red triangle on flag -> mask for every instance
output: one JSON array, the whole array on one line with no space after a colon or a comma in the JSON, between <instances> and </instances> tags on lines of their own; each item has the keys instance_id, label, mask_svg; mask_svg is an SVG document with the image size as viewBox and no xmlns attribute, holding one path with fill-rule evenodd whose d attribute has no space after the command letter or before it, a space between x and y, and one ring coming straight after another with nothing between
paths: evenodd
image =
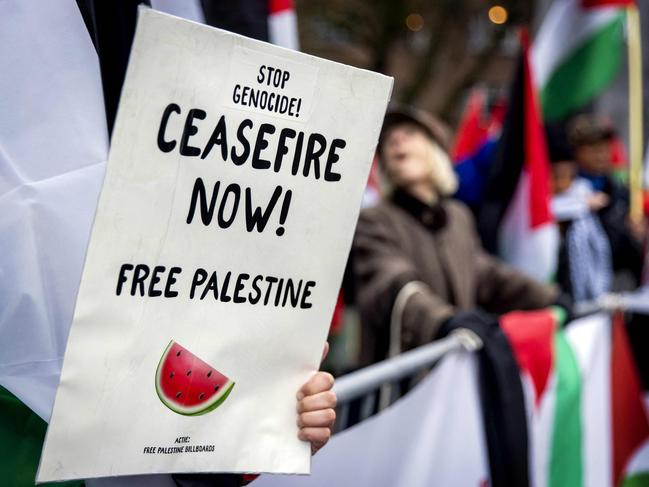
<instances>
[{"instance_id":1,"label":"red triangle on flag","mask_svg":"<svg viewBox=\"0 0 649 487\"><path fill-rule=\"evenodd\" d=\"M546 388L553 363L554 347L554 336L557 325L557 319L551 308L533 311L518 311L507 313L500 318L500 326L508 338L519 367L528 374L532 380L535 392L535 404L538 406Z\"/></svg>"},{"instance_id":2,"label":"red triangle on flag","mask_svg":"<svg viewBox=\"0 0 649 487\"><path fill-rule=\"evenodd\" d=\"M621 485L625 470L634 453L649 437L649 423L643 400L643 392L635 362L627 334L622 312L616 312L613 318L612 348L611 355L611 390L613 453L613 486Z\"/></svg>"},{"instance_id":3,"label":"red triangle on flag","mask_svg":"<svg viewBox=\"0 0 649 487\"><path fill-rule=\"evenodd\" d=\"M528 173L530 181L529 205L530 217L530 225L532 229L554 221L550 209L550 163L546 137L543 127L542 117L540 112L531 69L528 37L524 35L522 41L524 52L524 100L525 108L524 112L525 162L525 169Z\"/></svg>"}]
</instances>

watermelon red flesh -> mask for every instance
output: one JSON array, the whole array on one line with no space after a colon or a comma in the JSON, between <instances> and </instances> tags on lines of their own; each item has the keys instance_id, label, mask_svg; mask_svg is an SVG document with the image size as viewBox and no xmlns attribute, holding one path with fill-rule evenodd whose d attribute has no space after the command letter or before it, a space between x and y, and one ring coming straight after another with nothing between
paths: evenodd
<instances>
[{"instance_id":1,"label":"watermelon red flesh","mask_svg":"<svg viewBox=\"0 0 649 487\"><path fill-rule=\"evenodd\" d=\"M235 384L227 377L174 341L171 341L162 356L156 374L156 389L159 397L166 406L179 414L192 415L204 414L218 407L228 396Z\"/></svg>"}]
</instances>

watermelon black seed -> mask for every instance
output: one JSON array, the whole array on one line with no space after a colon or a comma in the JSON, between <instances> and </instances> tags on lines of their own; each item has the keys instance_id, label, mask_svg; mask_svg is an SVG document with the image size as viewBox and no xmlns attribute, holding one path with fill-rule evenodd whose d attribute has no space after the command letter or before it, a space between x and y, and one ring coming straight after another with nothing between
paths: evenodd
<instances>
[{"instance_id":1,"label":"watermelon black seed","mask_svg":"<svg viewBox=\"0 0 649 487\"><path fill-rule=\"evenodd\" d=\"M176 355L177 357L181 355L181 351L178 351Z\"/></svg>"},{"instance_id":2,"label":"watermelon black seed","mask_svg":"<svg viewBox=\"0 0 649 487\"><path fill-rule=\"evenodd\" d=\"M211 370L207 373L207 377L210 377L212 375L212 371Z\"/></svg>"},{"instance_id":3,"label":"watermelon black seed","mask_svg":"<svg viewBox=\"0 0 649 487\"><path fill-rule=\"evenodd\" d=\"M181 392L177 392L175 397L178 398L180 397L182 393Z\"/></svg>"},{"instance_id":4,"label":"watermelon black seed","mask_svg":"<svg viewBox=\"0 0 649 487\"><path fill-rule=\"evenodd\" d=\"M199 396L199 400L202 400L204 398L205 394L203 393L202 392Z\"/></svg>"},{"instance_id":5,"label":"watermelon black seed","mask_svg":"<svg viewBox=\"0 0 649 487\"><path fill-rule=\"evenodd\" d=\"M171 378L173 378L175 374L174 372L171 372L169 376Z\"/></svg>"},{"instance_id":6,"label":"watermelon black seed","mask_svg":"<svg viewBox=\"0 0 649 487\"><path fill-rule=\"evenodd\" d=\"M192 371L190 370L188 370L186 374L187 376L191 375Z\"/></svg>"},{"instance_id":7,"label":"watermelon black seed","mask_svg":"<svg viewBox=\"0 0 649 487\"><path fill-rule=\"evenodd\" d=\"M214 391L218 391L219 387L217 384L214 388Z\"/></svg>"}]
</instances>

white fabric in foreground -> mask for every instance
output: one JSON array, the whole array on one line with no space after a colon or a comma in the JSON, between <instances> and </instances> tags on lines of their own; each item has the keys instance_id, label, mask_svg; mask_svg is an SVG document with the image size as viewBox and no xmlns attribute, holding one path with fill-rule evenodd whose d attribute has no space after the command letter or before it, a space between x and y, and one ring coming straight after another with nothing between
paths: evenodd
<instances>
[{"instance_id":1,"label":"white fabric in foreground","mask_svg":"<svg viewBox=\"0 0 649 487\"><path fill-rule=\"evenodd\" d=\"M488 477L488 462L477 383L477 364L474 356L466 352L456 352L447 356L413 391L381 413L335 436L313 459L311 476L264 475L254 482L255 487L291 487L295 486L324 487L338 486L373 487L392 486L427 487L432 485L447 486L453 485L480 486Z\"/></svg>"},{"instance_id":2,"label":"white fabric in foreground","mask_svg":"<svg viewBox=\"0 0 649 487\"><path fill-rule=\"evenodd\" d=\"M49 418L59 377L87 245L109 150L101 81L97 55L75 1L47 2L8 0L0 3L0 102L0 335L0 384L8 389L45 420ZM203 21L199 2L187 2L180 6L166 0L154 0L154 7L196 21Z\"/></svg>"},{"instance_id":3,"label":"white fabric in foreground","mask_svg":"<svg viewBox=\"0 0 649 487\"><path fill-rule=\"evenodd\" d=\"M108 151L108 144L100 76L96 53L74 0L43 2L20 0L0 1L0 151L0 336L0 382L44 419L49 418L71 320L85 252Z\"/></svg>"}]
</instances>

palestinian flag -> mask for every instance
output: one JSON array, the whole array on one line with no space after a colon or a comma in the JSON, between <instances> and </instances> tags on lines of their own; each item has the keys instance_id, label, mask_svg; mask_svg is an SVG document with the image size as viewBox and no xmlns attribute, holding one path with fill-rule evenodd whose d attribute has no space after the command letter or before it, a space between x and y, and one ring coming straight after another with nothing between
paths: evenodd
<instances>
[{"instance_id":1,"label":"palestinian flag","mask_svg":"<svg viewBox=\"0 0 649 487\"><path fill-rule=\"evenodd\" d=\"M561 319L556 312L544 311L510 313L501 319L501 325L509 338L520 366L526 386L531 447L531 460L534 482L537 487L589 487L608 486L623 487L649 485L649 425L641 387L621 313L613 318L603 313L576 320L563 329L559 328Z\"/></svg>"},{"instance_id":2,"label":"palestinian flag","mask_svg":"<svg viewBox=\"0 0 649 487\"><path fill-rule=\"evenodd\" d=\"M582 108L596 97L617 76L624 54L624 13L621 7L635 3L631 0L555 0L545 17L533 45L532 61L537 85L539 89L544 119L549 122L561 120Z\"/></svg>"},{"instance_id":3,"label":"palestinian flag","mask_svg":"<svg viewBox=\"0 0 649 487\"><path fill-rule=\"evenodd\" d=\"M550 211L549 162L548 151L530 66L527 44L524 39L524 45L508 100L508 111L502 133L491 164L482 202L478 216L478 226L485 248L532 277L542 281L550 281L556 270L559 239L558 230Z\"/></svg>"}]
</instances>

